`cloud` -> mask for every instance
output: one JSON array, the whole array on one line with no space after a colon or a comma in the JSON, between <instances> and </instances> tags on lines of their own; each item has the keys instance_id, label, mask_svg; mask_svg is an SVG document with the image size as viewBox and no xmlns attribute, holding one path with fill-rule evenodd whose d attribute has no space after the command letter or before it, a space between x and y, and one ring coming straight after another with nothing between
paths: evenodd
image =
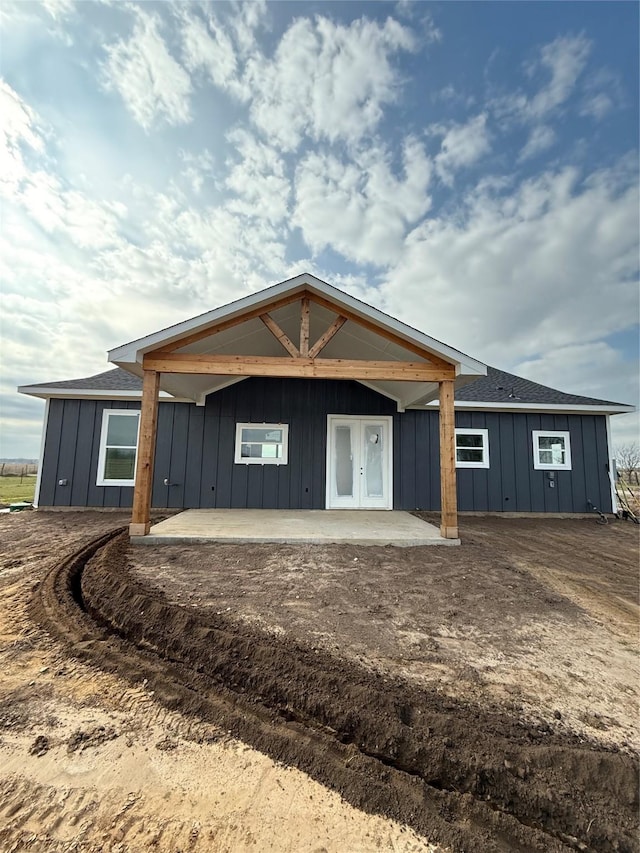
<instances>
[{"instance_id":1,"label":"cloud","mask_svg":"<svg viewBox=\"0 0 640 853\"><path fill-rule=\"evenodd\" d=\"M0 80L0 106L4 119L0 135L0 195L8 204L20 208L31 220L47 233L60 235L79 248L100 248L118 243L118 223L123 210L121 205L95 201L76 189L65 186L58 176L39 166L47 162L43 122L12 88ZM5 212L5 224L8 216L8 208Z\"/></svg>"},{"instance_id":2,"label":"cloud","mask_svg":"<svg viewBox=\"0 0 640 853\"><path fill-rule=\"evenodd\" d=\"M547 351L531 359L518 363L517 368L520 375L556 388L559 383L572 389L574 393L608 399L614 394L613 387L618 384L626 388L630 378L637 374L637 363L625 362L620 352L603 340L569 345ZM621 376L622 382L615 380L616 375ZM626 402L613 397L614 402ZM637 400L627 401L631 405L635 404Z\"/></svg>"},{"instance_id":3,"label":"cloud","mask_svg":"<svg viewBox=\"0 0 640 853\"><path fill-rule=\"evenodd\" d=\"M637 378L639 369L638 359L625 360L620 352L604 340L596 340L585 343L574 344L549 350L531 359L517 363L514 367L516 373L537 382L577 394L640 407ZM616 415L611 421L614 445L630 441L637 441L640 433L640 415L637 411L626 415ZM635 389L635 393L630 397L630 389Z\"/></svg>"},{"instance_id":4,"label":"cloud","mask_svg":"<svg viewBox=\"0 0 640 853\"><path fill-rule=\"evenodd\" d=\"M518 159L521 162L536 156L551 147L556 142L556 135L552 128L546 125L540 125L532 129L525 145L521 151Z\"/></svg>"},{"instance_id":5,"label":"cloud","mask_svg":"<svg viewBox=\"0 0 640 853\"><path fill-rule=\"evenodd\" d=\"M439 90L430 93L430 98L433 103L441 102L453 106L460 106L463 108L470 108L475 104L476 100L474 96L459 90L453 84L448 84Z\"/></svg>"},{"instance_id":6,"label":"cloud","mask_svg":"<svg viewBox=\"0 0 640 853\"><path fill-rule=\"evenodd\" d=\"M118 244L120 237L118 231L122 208L118 205L95 201L77 190L64 188L60 180L54 175L38 170L28 176L15 200L20 202L33 221L48 233L61 235L72 244L82 249L99 249Z\"/></svg>"},{"instance_id":7,"label":"cloud","mask_svg":"<svg viewBox=\"0 0 640 853\"><path fill-rule=\"evenodd\" d=\"M387 272L381 289L388 312L496 366L511 369L516 356L521 359L581 341L597 340L630 326L638 318L638 192L636 168L625 162L616 168L591 174L582 180L575 169L549 172L515 185L486 182L467 194L452 213L424 221L407 236L401 260Z\"/></svg>"},{"instance_id":8,"label":"cloud","mask_svg":"<svg viewBox=\"0 0 640 853\"><path fill-rule=\"evenodd\" d=\"M66 17L73 11L75 5L74 0L42 0L42 4L44 8L53 19L57 21Z\"/></svg>"},{"instance_id":9,"label":"cloud","mask_svg":"<svg viewBox=\"0 0 640 853\"><path fill-rule=\"evenodd\" d=\"M192 72L199 70L205 72L214 85L224 89L232 87L238 73L238 64L234 47L231 38L213 16L209 15L206 22L199 16L189 14L186 9L181 9L181 18L182 54L186 67ZM236 94L241 90L236 89Z\"/></svg>"},{"instance_id":10,"label":"cloud","mask_svg":"<svg viewBox=\"0 0 640 853\"><path fill-rule=\"evenodd\" d=\"M587 37L581 36L560 37L542 48L538 65L550 73L550 80L527 104L526 112L531 118L538 119L543 117L565 102L574 89L576 83L586 64L591 48L591 44Z\"/></svg>"},{"instance_id":11,"label":"cloud","mask_svg":"<svg viewBox=\"0 0 640 853\"><path fill-rule=\"evenodd\" d=\"M205 180L212 179L213 175L214 160L213 156L209 150L205 148L198 154L182 149L178 149L178 155L183 163L184 167L180 174L187 182L197 196L202 190Z\"/></svg>"},{"instance_id":12,"label":"cloud","mask_svg":"<svg viewBox=\"0 0 640 853\"><path fill-rule=\"evenodd\" d=\"M577 145L586 123L554 122L571 111L599 121L624 104L620 82L607 70L593 74L588 66L590 44L584 36L565 35L538 50L522 89L483 106L443 78L429 95L428 70L410 56L438 38L431 19L422 21L423 6L404 7L406 20L335 19L303 9L297 19L274 13L263 3L102 6L98 23L81 3L73 9L74 54L55 45L79 103L59 102L43 90L40 65L16 65L10 73L32 96L31 106L11 87L0 81L0 190L4 203L0 245L0 277L3 282L3 368L14 385L106 370L105 349L307 270L473 355L571 391L628 400L629 364L608 341L637 318L637 154L603 171L553 168L541 173L538 156L557 145L558 162ZM393 122L407 84L422 84L428 118L414 109L415 135L403 137ZM36 32L45 47L64 23L65 2L58 6L59 27L41 5L12 26ZM97 81L91 78L96 65L79 40L87 34L107 45ZM99 93L91 90L92 81L115 92L108 110L114 133L105 133ZM526 160L533 177L522 180L516 163ZM565 365L562 382L552 381L557 360ZM72 77L82 63L82 86ZM500 173L486 172L486 157Z\"/></svg>"},{"instance_id":13,"label":"cloud","mask_svg":"<svg viewBox=\"0 0 640 853\"><path fill-rule=\"evenodd\" d=\"M95 197L86 178L80 176L81 189L62 178L51 153L60 144L50 131L45 132L40 117L9 86L0 87L7 118L3 128L4 154L13 182L0 184L6 200L0 237L0 276L3 282L3 370L11 374L9 397L15 394L14 385L97 372L106 368L105 351L110 347L265 286L276 278L285 278L284 239L268 222L256 218L254 209L243 213L215 206L192 206L173 186L164 194L128 179L113 187L114 201ZM231 196L250 202L250 183L263 167L265 177L274 164L265 154L265 146L237 137L236 141L250 167L244 188L231 179ZM212 158L206 149L196 153L182 149L180 156L185 178L198 182L212 168ZM47 358L34 361L34 353L45 353ZM13 420L5 429L17 428ZM3 401L3 412L10 411Z\"/></svg>"},{"instance_id":14,"label":"cloud","mask_svg":"<svg viewBox=\"0 0 640 853\"><path fill-rule=\"evenodd\" d=\"M35 113L5 81L0 79L0 113L4 117L0 126L0 183L6 192L14 190L27 172L24 155L25 150L42 154L44 150L44 130L41 122Z\"/></svg>"},{"instance_id":15,"label":"cloud","mask_svg":"<svg viewBox=\"0 0 640 853\"><path fill-rule=\"evenodd\" d=\"M428 11L425 12L425 4L417 2L417 0L397 0L394 8L397 16L413 22L418 22L422 31L424 40L427 44L440 42L443 38L442 32L435 24L432 14Z\"/></svg>"},{"instance_id":16,"label":"cloud","mask_svg":"<svg viewBox=\"0 0 640 853\"><path fill-rule=\"evenodd\" d=\"M625 101L622 84L618 76L608 68L601 68L587 77L584 84L584 93L580 109L580 115L600 121L613 110L620 107Z\"/></svg>"},{"instance_id":17,"label":"cloud","mask_svg":"<svg viewBox=\"0 0 640 853\"><path fill-rule=\"evenodd\" d=\"M361 152L353 161L343 161L331 154L312 153L305 157L296 170L295 184L296 200L293 223L301 228L304 240L316 254L328 246L341 253L344 257L359 263L385 265L396 261L402 248L403 239L409 226L426 213L432 203L427 191L431 178L431 164L421 144L416 139L407 139L403 151L403 177L399 179L392 173L387 152L379 148L371 148Z\"/></svg>"},{"instance_id":18,"label":"cloud","mask_svg":"<svg viewBox=\"0 0 640 853\"><path fill-rule=\"evenodd\" d=\"M410 30L389 17L383 24L363 18L344 26L318 15L314 20L297 19L283 35L271 60L261 56L250 59L246 66L245 81L251 92L250 116L253 123L268 140L285 151L295 151L305 135L317 140L357 142L376 128L382 117L384 106L396 100L400 79L398 73L391 65L391 58L397 53L416 50L417 42Z\"/></svg>"},{"instance_id":19,"label":"cloud","mask_svg":"<svg viewBox=\"0 0 640 853\"><path fill-rule=\"evenodd\" d=\"M191 121L190 98L192 89L189 75L170 53L160 33L160 19L154 15L147 14L138 7L134 7L135 21L132 34L128 40L122 39L106 47L107 59L103 68L106 89L119 92L127 108L137 122L148 132L156 124L182 125Z\"/></svg>"},{"instance_id":20,"label":"cloud","mask_svg":"<svg viewBox=\"0 0 640 853\"><path fill-rule=\"evenodd\" d=\"M235 5L235 15L224 21L210 13L206 20L181 8L180 13L183 60L191 73L201 72L217 87L249 106L249 116L255 128L270 144L285 152L295 151L304 139L358 143L365 135L373 132L382 118L384 106L397 99L401 78L392 65L392 58L399 53L418 50L418 41L412 31L390 17L383 24L363 17L344 26L322 16L295 19L279 40L272 57L265 56L256 42L255 34L265 15L265 4L244 3Z\"/></svg>"},{"instance_id":21,"label":"cloud","mask_svg":"<svg viewBox=\"0 0 640 853\"><path fill-rule=\"evenodd\" d=\"M527 75L533 80L538 78L541 74L547 77L547 81L538 90L535 94L527 95L520 91L495 99L492 104L497 116L502 119L514 119L520 122L543 122L558 111L574 93L579 79L586 66L592 43L583 35L578 36L561 36L541 48L535 60L526 66Z\"/></svg>"},{"instance_id":22,"label":"cloud","mask_svg":"<svg viewBox=\"0 0 640 853\"><path fill-rule=\"evenodd\" d=\"M284 221L288 212L288 203L291 189L290 182L285 173L285 163L274 149L259 141L247 131L237 129L228 134L228 138L235 146L240 157L239 161L229 160L229 170L225 186L237 195L228 202L228 209L250 217L259 217L273 224Z\"/></svg>"},{"instance_id":23,"label":"cloud","mask_svg":"<svg viewBox=\"0 0 640 853\"><path fill-rule=\"evenodd\" d=\"M471 166L491 150L490 135L487 128L487 115L483 113L472 118L464 124L453 124L448 128L433 126L429 132L442 135L440 151L435 158L436 171L441 180L448 185L452 185L455 172L463 168Z\"/></svg>"},{"instance_id":24,"label":"cloud","mask_svg":"<svg viewBox=\"0 0 640 853\"><path fill-rule=\"evenodd\" d=\"M607 115L614 107L613 100L606 94L601 92L592 95L584 99L579 113L584 116L589 116L599 121Z\"/></svg>"},{"instance_id":25,"label":"cloud","mask_svg":"<svg viewBox=\"0 0 640 853\"><path fill-rule=\"evenodd\" d=\"M264 24L267 14L267 5L266 0L253 0L249 3L244 0L236 0L232 4L233 14L231 18L231 25L239 54L243 56L247 56L255 53L257 48L256 35L257 30Z\"/></svg>"},{"instance_id":26,"label":"cloud","mask_svg":"<svg viewBox=\"0 0 640 853\"><path fill-rule=\"evenodd\" d=\"M0 458L38 458L41 438L41 425L44 407L44 402L40 400L29 399L26 405L14 411L17 406L15 400L18 396L15 392L15 385L11 386L7 385L5 391L0 385L0 393L3 399L3 428L0 432Z\"/></svg>"}]
</instances>

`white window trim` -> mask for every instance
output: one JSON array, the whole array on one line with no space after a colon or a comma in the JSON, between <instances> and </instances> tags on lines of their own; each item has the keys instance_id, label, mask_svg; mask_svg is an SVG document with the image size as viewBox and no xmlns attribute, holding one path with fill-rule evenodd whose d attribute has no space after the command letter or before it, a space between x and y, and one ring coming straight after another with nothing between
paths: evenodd
<instances>
[{"instance_id":1,"label":"white window trim","mask_svg":"<svg viewBox=\"0 0 640 853\"><path fill-rule=\"evenodd\" d=\"M103 409L98 462L97 478L96 482L98 486L135 486L135 477L132 479L121 480L105 479L104 474L107 447L106 442L108 430L108 421L110 416L114 415L136 417L138 422L138 429L136 437L136 442L134 464L134 472L137 467L137 458L140 421L140 411L133 409Z\"/></svg>"},{"instance_id":2,"label":"white window trim","mask_svg":"<svg viewBox=\"0 0 640 853\"><path fill-rule=\"evenodd\" d=\"M551 430L532 430L533 466L535 470L572 470L571 458L570 437L569 431ZM549 463L544 463L540 461L540 452L539 441L540 437L559 437L564 438L565 444L565 464Z\"/></svg>"},{"instance_id":3,"label":"white window trim","mask_svg":"<svg viewBox=\"0 0 640 853\"><path fill-rule=\"evenodd\" d=\"M289 425L281 423L263 423L254 422L252 423L236 423L234 464L256 465L288 465L288 439ZM256 428L282 430L282 457L278 458L273 458L241 457L241 445L248 442L242 442L242 429L254 429Z\"/></svg>"},{"instance_id":4,"label":"white window trim","mask_svg":"<svg viewBox=\"0 0 640 853\"><path fill-rule=\"evenodd\" d=\"M490 465L489 458L489 446L488 429L484 428L455 428L456 442L456 468L472 468L489 469ZM483 457L481 462L457 461L457 436L461 434L466 434L479 435L483 436Z\"/></svg>"}]
</instances>

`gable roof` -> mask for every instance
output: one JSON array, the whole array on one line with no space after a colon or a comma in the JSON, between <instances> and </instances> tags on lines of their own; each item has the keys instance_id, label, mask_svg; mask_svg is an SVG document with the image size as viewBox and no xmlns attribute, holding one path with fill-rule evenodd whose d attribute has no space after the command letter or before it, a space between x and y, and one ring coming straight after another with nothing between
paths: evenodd
<instances>
[{"instance_id":1,"label":"gable roof","mask_svg":"<svg viewBox=\"0 0 640 853\"><path fill-rule=\"evenodd\" d=\"M540 411L547 409L551 411L592 411L597 408L604 414L634 411L634 406L563 392L504 371L488 366L486 375L455 391L456 408L493 408L505 410L523 408ZM115 399L119 397L137 399L141 397L142 379L120 368L116 368L93 376L71 380L57 381L19 387L19 392L42 398L54 397L71 398L83 397ZM165 400L176 399L165 394Z\"/></svg>"},{"instance_id":2,"label":"gable roof","mask_svg":"<svg viewBox=\"0 0 640 853\"><path fill-rule=\"evenodd\" d=\"M348 320L323 348L322 358L399 362L433 359L447 362L455 368L457 388L487 372L484 364L343 292L312 275L302 274L208 312L113 349L107 354L110 362L141 377L143 356L156 350L170 348L177 353L191 355L286 357L283 347L258 316L268 313L289 338L294 339L300 330L300 299L305 296L310 300L311 339L318 341L338 315ZM202 402L206 395L246 377L236 377L195 374L161 373L161 388L172 394ZM438 382L418 382L371 380L367 384L403 407L427 402L438 397Z\"/></svg>"},{"instance_id":3,"label":"gable roof","mask_svg":"<svg viewBox=\"0 0 640 853\"><path fill-rule=\"evenodd\" d=\"M224 321L262 307L265 311L269 311L269 305L287 296L302 295L305 291L323 297L335 305L337 311L343 306L356 316L390 330L409 343L414 343L451 363L460 362L466 372L482 376L485 372L485 364L402 322L310 274L302 274L232 302L108 351L108 360L114 363L130 363L133 356L157 349Z\"/></svg>"},{"instance_id":4,"label":"gable roof","mask_svg":"<svg viewBox=\"0 0 640 853\"><path fill-rule=\"evenodd\" d=\"M331 358L382 359L389 362L415 359L418 352L428 359L430 355L456 366L455 398L456 408L551 411L596 411L609 414L635 411L633 406L566 393L486 365L308 274L303 274L109 351L108 356L119 367L89 377L22 386L17 389L21 393L43 398L140 399L142 386L142 361L145 354L167 346L186 354L214 353L271 356L283 354L280 343L259 318L259 313L269 313L291 338L299 331L300 311L296 301L306 294L311 298L311 330L315 339L324 333L337 314L349 318L322 351ZM205 396L247 377L161 374L160 398L167 400L204 402ZM434 382L367 381L362 383L397 402L399 408L437 405L438 385Z\"/></svg>"}]
</instances>

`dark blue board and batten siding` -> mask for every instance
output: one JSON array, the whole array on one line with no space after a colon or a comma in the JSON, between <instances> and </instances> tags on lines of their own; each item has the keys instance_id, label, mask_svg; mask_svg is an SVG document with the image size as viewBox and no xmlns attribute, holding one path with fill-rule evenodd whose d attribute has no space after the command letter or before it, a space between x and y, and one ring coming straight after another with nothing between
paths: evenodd
<instances>
[{"instance_id":1,"label":"dark blue board and batten siding","mask_svg":"<svg viewBox=\"0 0 640 853\"><path fill-rule=\"evenodd\" d=\"M290 380L249 378L208 397L205 405L160 402L152 503L157 508L263 508L322 509L325 505L327 415L393 415L394 467L394 509L439 510L440 504L438 411L408 411L399 415L393 402L358 383L329 380ZM485 412L456 412L456 426L489 429L490 469L457 469L459 510L464 511L558 512L587 512L587 499L605 511L611 510L605 416L598 415L556 415ZM96 485L102 413L105 408L140 409L140 402L51 399L41 481L39 506L131 507L133 487L104 487ZM237 422L289 423L289 463L283 466L234 464L235 432ZM532 429L570 430L572 470L555 472L555 488L550 488L546 471L533 470Z\"/></svg>"}]
</instances>

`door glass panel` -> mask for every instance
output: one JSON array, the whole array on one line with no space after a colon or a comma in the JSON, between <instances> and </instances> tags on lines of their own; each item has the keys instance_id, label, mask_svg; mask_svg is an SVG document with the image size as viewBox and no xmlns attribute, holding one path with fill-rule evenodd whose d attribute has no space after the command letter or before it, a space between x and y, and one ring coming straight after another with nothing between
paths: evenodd
<instances>
[{"instance_id":1,"label":"door glass panel","mask_svg":"<svg viewBox=\"0 0 640 853\"><path fill-rule=\"evenodd\" d=\"M366 424L364 432L364 459L365 491L366 497L383 497L383 427L379 424Z\"/></svg>"},{"instance_id":2,"label":"door glass panel","mask_svg":"<svg viewBox=\"0 0 640 853\"><path fill-rule=\"evenodd\" d=\"M353 497L353 464L352 441L352 431L351 426L335 426L335 481L336 495L339 497Z\"/></svg>"}]
</instances>

